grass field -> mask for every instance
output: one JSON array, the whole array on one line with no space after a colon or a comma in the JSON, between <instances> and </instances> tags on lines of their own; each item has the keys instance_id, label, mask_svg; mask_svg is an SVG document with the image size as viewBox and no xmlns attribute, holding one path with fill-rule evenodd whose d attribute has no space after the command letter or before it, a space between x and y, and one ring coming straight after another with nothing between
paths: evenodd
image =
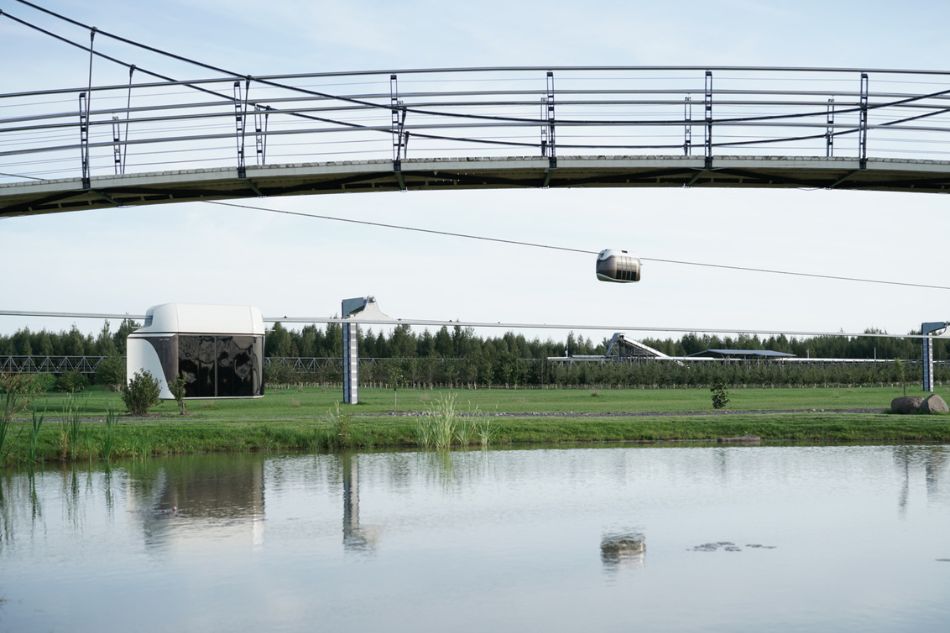
<instances>
[{"instance_id":1,"label":"grass field","mask_svg":"<svg viewBox=\"0 0 950 633\"><path fill-rule=\"evenodd\" d=\"M36 433L29 417L20 417L8 430L2 463L12 465L54 461L77 461L215 451L288 451L418 447L430 445L425 425L434 422L437 405L453 400L455 429L447 432L448 444L468 446L606 442L715 442L721 439L754 434L766 442L825 443L950 442L950 416L897 416L883 413L892 398L902 393L895 388L732 389L727 410L714 412L708 389L606 390L559 389L407 390L360 389L361 405L336 407L342 397L339 389L325 388L273 389L261 400L188 401L188 415L179 416L175 402L164 402L145 418L122 415L112 424L106 424L107 410L124 411L119 394L94 390L72 397L72 416L63 416L67 395L48 394L35 398L32 409L45 417Z\"/></svg>"}]
</instances>

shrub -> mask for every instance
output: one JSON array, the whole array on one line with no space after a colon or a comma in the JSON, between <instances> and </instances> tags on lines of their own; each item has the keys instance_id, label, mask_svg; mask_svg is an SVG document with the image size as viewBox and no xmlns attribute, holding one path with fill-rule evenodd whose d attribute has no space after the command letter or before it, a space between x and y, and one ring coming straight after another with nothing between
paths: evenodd
<instances>
[{"instance_id":1,"label":"shrub","mask_svg":"<svg viewBox=\"0 0 950 633\"><path fill-rule=\"evenodd\" d=\"M185 402L186 388L187 381L183 375L179 374L173 382L168 386L179 408L180 415L186 415L186 406Z\"/></svg>"},{"instance_id":2,"label":"shrub","mask_svg":"<svg viewBox=\"0 0 950 633\"><path fill-rule=\"evenodd\" d=\"M265 383L272 385L289 385L299 382L300 378L294 369L285 365L274 363L270 363L264 367L263 375Z\"/></svg>"},{"instance_id":3,"label":"shrub","mask_svg":"<svg viewBox=\"0 0 950 633\"><path fill-rule=\"evenodd\" d=\"M82 392L88 384L87 378L81 373L72 369L60 375L56 380L56 390L71 393Z\"/></svg>"},{"instance_id":4,"label":"shrub","mask_svg":"<svg viewBox=\"0 0 950 633\"><path fill-rule=\"evenodd\" d=\"M12 421L17 414L29 407L31 401L38 389L38 384L31 374L0 374L0 395L2 395L2 406L0 406L0 465L3 461L5 452L4 447Z\"/></svg>"},{"instance_id":5,"label":"shrub","mask_svg":"<svg viewBox=\"0 0 950 633\"><path fill-rule=\"evenodd\" d=\"M122 357L117 355L113 355L105 358L101 361L96 369L95 380L97 384L107 385L114 391L119 391L126 380L126 360Z\"/></svg>"},{"instance_id":6,"label":"shrub","mask_svg":"<svg viewBox=\"0 0 950 633\"><path fill-rule=\"evenodd\" d=\"M334 409L329 409L324 419L330 427L327 437L327 443L329 448L346 448L350 446L352 441L351 432L351 426L352 416L348 411L341 409L340 404L337 402Z\"/></svg>"},{"instance_id":7,"label":"shrub","mask_svg":"<svg viewBox=\"0 0 950 633\"><path fill-rule=\"evenodd\" d=\"M712 394L712 404L715 410L725 408L729 401L729 397L724 384L721 382L716 382L710 390Z\"/></svg>"},{"instance_id":8,"label":"shrub","mask_svg":"<svg viewBox=\"0 0 950 633\"><path fill-rule=\"evenodd\" d=\"M122 390L122 397L127 410L134 415L145 415L150 407L158 404L160 391L159 382L147 371L135 373Z\"/></svg>"},{"instance_id":9,"label":"shrub","mask_svg":"<svg viewBox=\"0 0 950 633\"><path fill-rule=\"evenodd\" d=\"M55 374L49 373L40 373L38 374L33 374L32 376L36 393L53 392L56 388L57 378Z\"/></svg>"},{"instance_id":10,"label":"shrub","mask_svg":"<svg viewBox=\"0 0 950 633\"><path fill-rule=\"evenodd\" d=\"M0 374L0 392L3 402L2 410L3 420L12 420L15 415L28 408L32 400L41 390L42 386L36 375L30 374L8 373L10 374Z\"/></svg>"}]
</instances>

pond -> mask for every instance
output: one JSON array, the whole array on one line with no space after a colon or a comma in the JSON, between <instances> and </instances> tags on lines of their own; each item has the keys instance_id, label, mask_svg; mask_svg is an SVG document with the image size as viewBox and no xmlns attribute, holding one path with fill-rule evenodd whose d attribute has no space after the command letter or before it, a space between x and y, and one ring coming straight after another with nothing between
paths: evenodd
<instances>
[{"instance_id":1,"label":"pond","mask_svg":"<svg viewBox=\"0 0 950 633\"><path fill-rule=\"evenodd\" d=\"M835 447L576 448L438 453L406 452L292 456L206 456L144 461L114 467L7 473L0 477L0 631L495 631L950 631L950 446Z\"/></svg>"}]
</instances>

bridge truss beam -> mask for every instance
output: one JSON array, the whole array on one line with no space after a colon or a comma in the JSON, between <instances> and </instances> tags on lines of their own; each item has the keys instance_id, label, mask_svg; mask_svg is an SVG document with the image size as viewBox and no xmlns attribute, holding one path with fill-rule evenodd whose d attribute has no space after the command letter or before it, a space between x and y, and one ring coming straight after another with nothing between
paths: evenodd
<instances>
[{"instance_id":1,"label":"bridge truss beam","mask_svg":"<svg viewBox=\"0 0 950 633\"><path fill-rule=\"evenodd\" d=\"M246 166L244 178L236 178L232 168L96 177L86 189L81 178L0 186L0 217L7 217L113 207L266 196L308 195L413 190L602 187L723 187L832 189L942 193L950 192L950 165L869 158L863 170L859 160L843 158L806 159L774 157L766 159L724 156L717 157L715 169L706 169L704 157L677 156L659 157L619 157L580 156L558 158L557 169L552 171L548 158L517 157L449 160L403 159L395 170L392 160L284 165Z\"/></svg>"}]
</instances>

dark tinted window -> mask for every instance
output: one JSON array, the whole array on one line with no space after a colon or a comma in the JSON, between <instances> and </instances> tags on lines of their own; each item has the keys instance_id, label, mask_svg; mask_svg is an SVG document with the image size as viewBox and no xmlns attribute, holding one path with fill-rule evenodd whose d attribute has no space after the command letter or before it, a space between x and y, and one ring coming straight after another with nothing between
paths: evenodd
<instances>
[{"instance_id":1,"label":"dark tinted window","mask_svg":"<svg viewBox=\"0 0 950 633\"><path fill-rule=\"evenodd\" d=\"M216 396L215 340L213 336L183 336L179 337L179 371L185 379L186 385L186 397L212 397Z\"/></svg>"},{"instance_id":2,"label":"dark tinted window","mask_svg":"<svg viewBox=\"0 0 950 633\"><path fill-rule=\"evenodd\" d=\"M174 336L165 336L161 337L149 336L146 340L154 349L160 361L166 383L170 385L176 377L176 371L178 367L178 347Z\"/></svg>"},{"instance_id":3,"label":"dark tinted window","mask_svg":"<svg viewBox=\"0 0 950 633\"><path fill-rule=\"evenodd\" d=\"M263 344L262 337L246 336L179 336L179 357L178 368L186 382L186 397L245 397L263 394L262 376Z\"/></svg>"},{"instance_id":4,"label":"dark tinted window","mask_svg":"<svg viewBox=\"0 0 950 633\"><path fill-rule=\"evenodd\" d=\"M257 394L260 383L260 370L256 352L256 338L249 336L217 337L216 347L217 357L217 376L218 396L234 397L239 396L252 396Z\"/></svg>"}]
</instances>

